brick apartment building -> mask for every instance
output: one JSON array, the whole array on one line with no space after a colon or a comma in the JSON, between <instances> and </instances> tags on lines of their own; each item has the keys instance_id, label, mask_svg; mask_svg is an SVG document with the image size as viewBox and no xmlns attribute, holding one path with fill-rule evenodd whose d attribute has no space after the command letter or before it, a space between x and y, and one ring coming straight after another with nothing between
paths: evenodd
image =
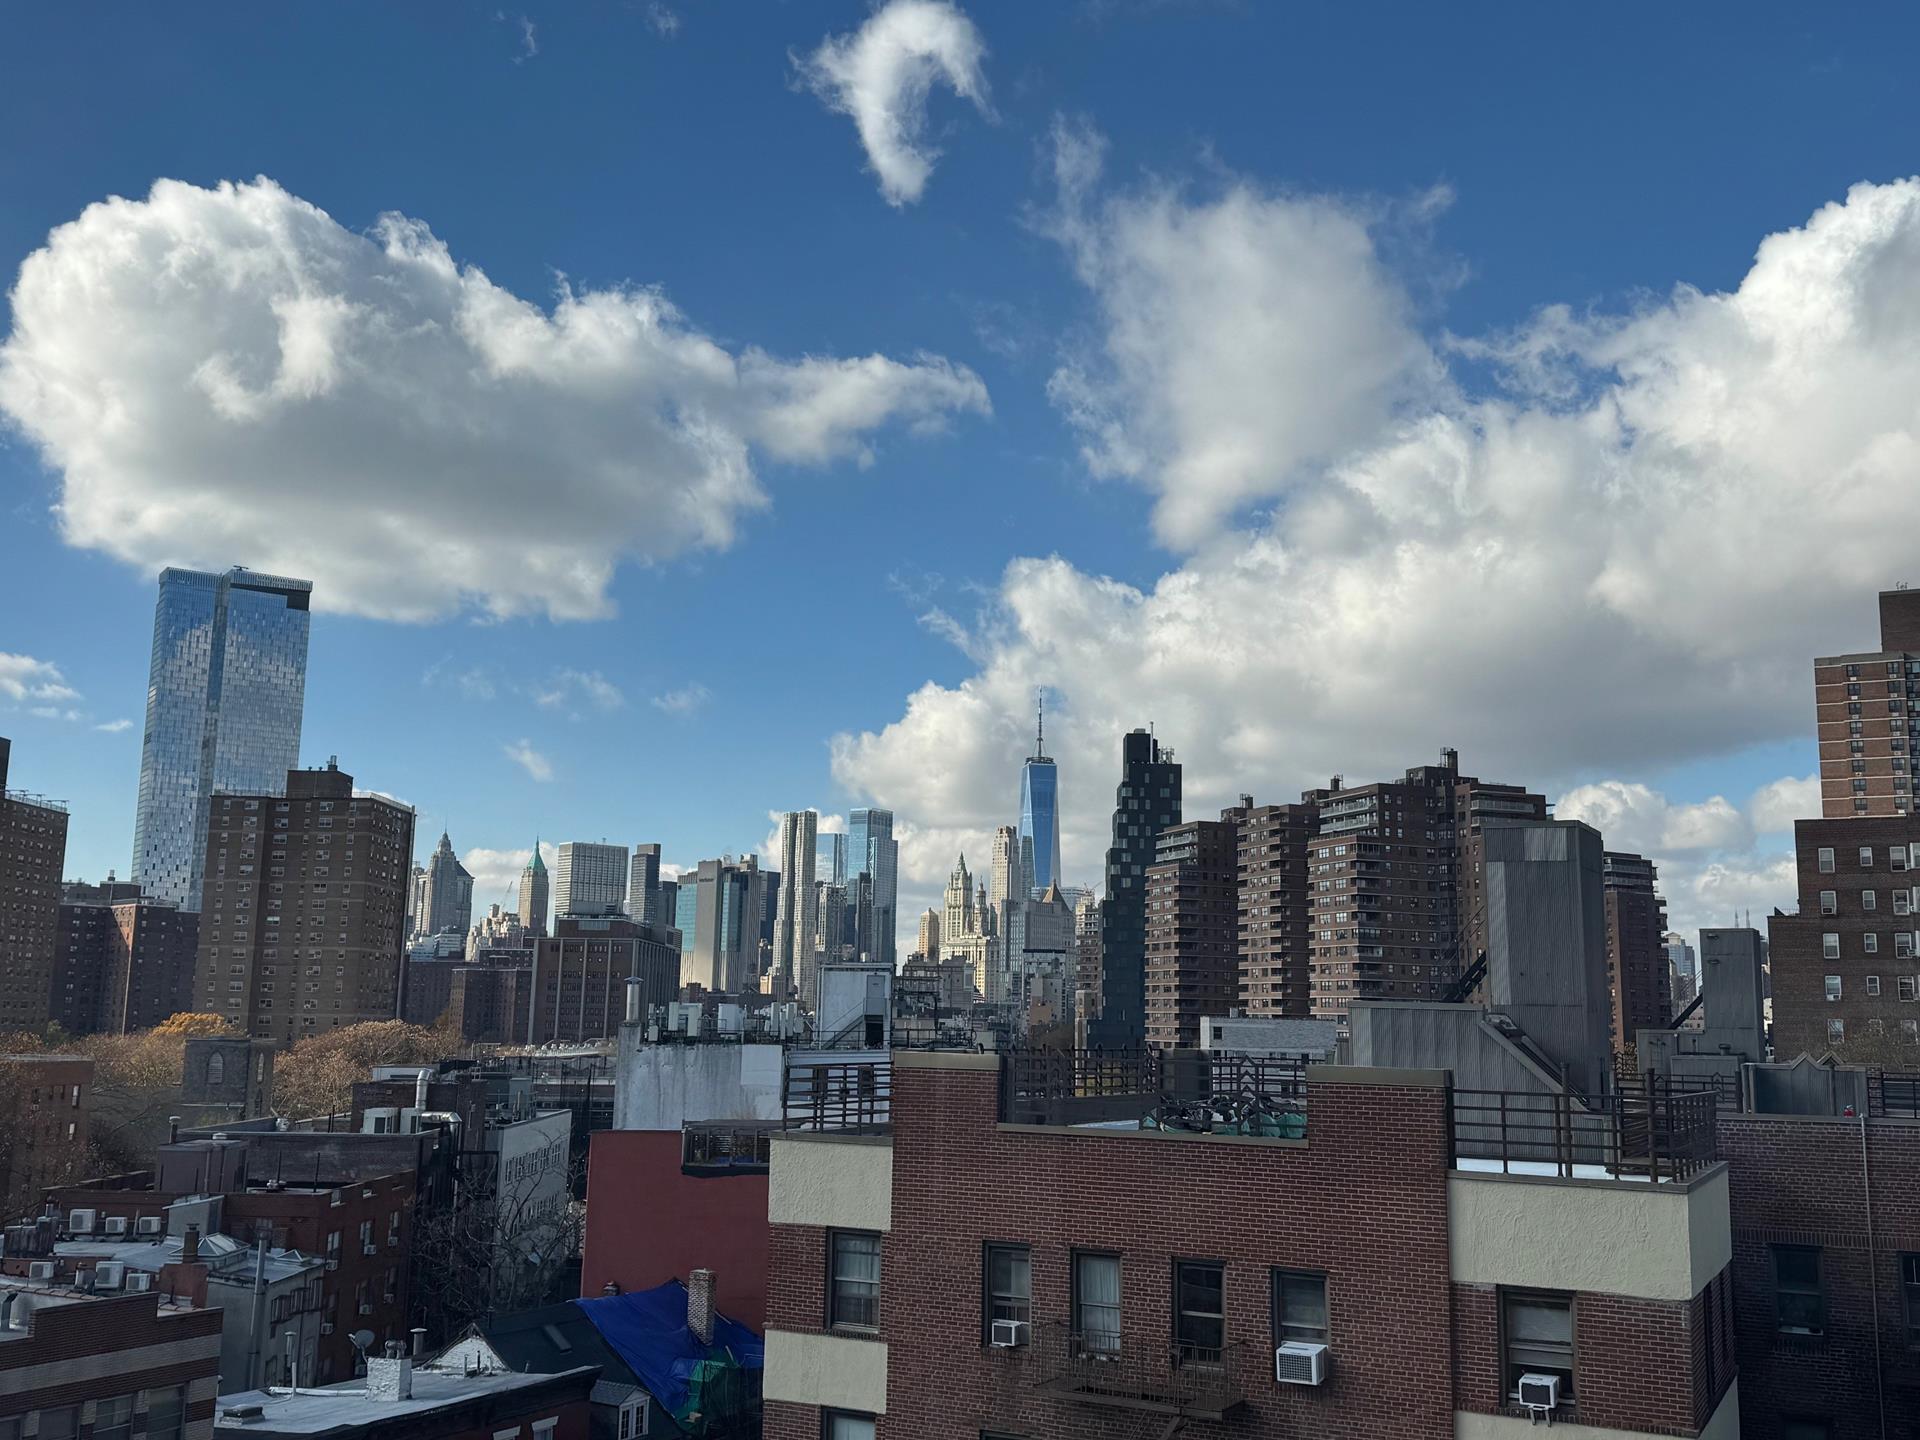
<instances>
[{"instance_id":1,"label":"brick apartment building","mask_svg":"<svg viewBox=\"0 0 1920 1440\"><path fill-rule=\"evenodd\" d=\"M1657 870L1652 861L1633 853L1608 851L1602 856L1612 1041L1616 1055L1632 1043L1639 1030L1665 1027L1673 1015L1670 973L1665 944L1666 917L1664 903L1656 888Z\"/></svg>"},{"instance_id":2,"label":"brick apartment building","mask_svg":"<svg viewBox=\"0 0 1920 1440\"><path fill-rule=\"evenodd\" d=\"M1306 1016L1312 1007L1308 957L1312 935L1307 856L1316 813L1312 804L1253 806L1251 796L1243 796L1239 811L1237 870L1238 890L1237 937L1239 965L1239 1003L1251 1016Z\"/></svg>"},{"instance_id":3,"label":"brick apartment building","mask_svg":"<svg viewBox=\"0 0 1920 1440\"><path fill-rule=\"evenodd\" d=\"M330 762L325 769L288 771L283 795L216 795L210 800L195 986L198 1009L223 1016L245 1033L290 1043L328 1028L393 1017L398 1013L414 818L411 809L378 796L354 794L353 777Z\"/></svg>"},{"instance_id":4,"label":"brick apartment building","mask_svg":"<svg viewBox=\"0 0 1920 1440\"><path fill-rule=\"evenodd\" d=\"M221 1338L222 1313L155 1292L105 1296L8 1277L0 1280L0 1433L10 1436L79 1437L145 1436L147 1440L209 1440L213 1432Z\"/></svg>"},{"instance_id":5,"label":"brick apartment building","mask_svg":"<svg viewBox=\"0 0 1920 1440\"><path fill-rule=\"evenodd\" d=\"M1138 1128L1112 1078L1070 1080L1035 1100L1009 1057L900 1051L893 1056L891 1133L788 1133L772 1140L765 1432L770 1440L1153 1436L1520 1438L1542 1417L1578 1436L1737 1436L1742 1409L1734 1353L1727 1167L1706 1159L1662 1172L1530 1163L1467 1141L1447 1072L1307 1066L1303 1072L1304 1134L1263 1137ZM1522 1374L1555 1381L1550 1417L1518 1405Z\"/></svg>"},{"instance_id":6,"label":"brick apartment building","mask_svg":"<svg viewBox=\"0 0 1920 1440\"><path fill-rule=\"evenodd\" d=\"M1222 821L1194 821L1168 828L1159 836L1154 863L1146 872L1145 985L1145 1036L1147 1045L1158 1048L1197 1048L1203 1016L1226 1014L1239 1000L1238 929L1238 837L1240 812L1230 810Z\"/></svg>"},{"instance_id":7,"label":"brick apartment building","mask_svg":"<svg viewBox=\"0 0 1920 1440\"><path fill-rule=\"evenodd\" d=\"M0 736L0 1033L42 1030L48 1020L68 822L67 810L60 803L22 790L9 789L10 740Z\"/></svg>"},{"instance_id":8,"label":"brick apartment building","mask_svg":"<svg viewBox=\"0 0 1920 1440\"><path fill-rule=\"evenodd\" d=\"M1919 878L1912 869L1920 836L1920 817L1905 815L1800 820L1795 824L1797 914L1771 916L1769 930L1773 995L1773 1045L1776 1056L1815 1055L1861 1039L1920 1041L1920 959L1916 955L1920 918L1915 915Z\"/></svg>"},{"instance_id":9,"label":"brick apartment building","mask_svg":"<svg viewBox=\"0 0 1920 1440\"><path fill-rule=\"evenodd\" d=\"M9 1206L35 1201L43 1187L69 1180L84 1164L90 1137L89 1115L95 1063L91 1058L69 1055L28 1053L0 1055L0 1192L0 1203Z\"/></svg>"},{"instance_id":10,"label":"brick apartment building","mask_svg":"<svg viewBox=\"0 0 1920 1440\"><path fill-rule=\"evenodd\" d=\"M154 1027L174 1014L192 1010L200 916L165 901L142 896L139 885L111 880L100 885L69 884L64 888L50 997L51 1016L73 1035L126 1034Z\"/></svg>"},{"instance_id":11,"label":"brick apartment building","mask_svg":"<svg viewBox=\"0 0 1920 1440\"><path fill-rule=\"evenodd\" d=\"M1823 818L1836 819L1857 815L1892 816L1913 813L1913 777L1920 768L1920 731L1913 726L1914 701L1920 697L1920 591L1896 590L1879 594L1880 650L1815 658L1814 678Z\"/></svg>"},{"instance_id":12,"label":"brick apartment building","mask_svg":"<svg viewBox=\"0 0 1920 1440\"><path fill-rule=\"evenodd\" d=\"M640 978L643 1007L662 1005L678 997L682 956L673 930L622 917L557 917L553 935L540 937L534 944L526 1044L602 1039L615 1035L626 1016L628 978Z\"/></svg>"}]
</instances>

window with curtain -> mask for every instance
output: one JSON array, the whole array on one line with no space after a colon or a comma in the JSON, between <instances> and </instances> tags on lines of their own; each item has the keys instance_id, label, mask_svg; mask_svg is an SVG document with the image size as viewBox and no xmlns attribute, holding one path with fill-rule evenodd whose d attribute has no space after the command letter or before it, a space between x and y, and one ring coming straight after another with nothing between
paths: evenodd
<instances>
[{"instance_id":1,"label":"window with curtain","mask_svg":"<svg viewBox=\"0 0 1920 1440\"><path fill-rule=\"evenodd\" d=\"M1224 1266L1216 1262L1177 1261L1174 1268L1174 1299L1175 1353L1182 1364L1218 1365L1221 1361L1225 1344L1224 1307Z\"/></svg>"},{"instance_id":2,"label":"window with curtain","mask_svg":"<svg viewBox=\"0 0 1920 1440\"><path fill-rule=\"evenodd\" d=\"M829 1327L874 1330L878 1328L880 1287L880 1236L869 1232L835 1232L831 1238Z\"/></svg>"},{"instance_id":3,"label":"window with curtain","mask_svg":"<svg viewBox=\"0 0 1920 1440\"><path fill-rule=\"evenodd\" d=\"M1117 1255L1082 1253L1074 1256L1073 1328L1083 1353L1103 1355L1118 1354L1121 1341L1121 1261Z\"/></svg>"},{"instance_id":4,"label":"window with curtain","mask_svg":"<svg viewBox=\"0 0 1920 1440\"><path fill-rule=\"evenodd\" d=\"M1311 1272L1275 1271L1273 1275L1273 1322L1276 1344L1292 1341L1315 1343L1327 1343L1329 1336L1325 1275Z\"/></svg>"},{"instance_id":5,"label":"window with curtain","mask_svg":"<svg viewBox=\"0 0 1920 1440\"><path fill-rule=\"evenodd\" d=\"M823 1440L875 1440L876 1431L874 1417L836 1411L828 1411L823 1416Z\"/></svg>"},{"instance_id":6,"label":"window with curtain","mask_svg":"<svg viewBox=\"0 0 1920 1440\"><path fill-rule=\"evenodd\" d=\"M1506 1393L1516 1395L1522 1374L1559 1375L1563 1399L1572 1399L1574 1384L1574 1357L1572 1296L1534 1292L1506 1292L1502 1298L1503 1337Z\"/></svg>"}]
</instances>

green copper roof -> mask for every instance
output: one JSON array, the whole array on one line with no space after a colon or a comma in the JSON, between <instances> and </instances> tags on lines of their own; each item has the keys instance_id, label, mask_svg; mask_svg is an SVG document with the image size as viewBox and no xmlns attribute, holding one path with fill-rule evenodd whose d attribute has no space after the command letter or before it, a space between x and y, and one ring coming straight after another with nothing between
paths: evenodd
<instances>
[{"instance_id":1,"label":"green copper roof","mask_svg":"<svg viewBox=\"0 0 1920 1440\"><path fill-rule=\"evenodd\" d=\"M537 837L533 852L533 856L529 868L536 874L546 874L546 869L541 854L539 843Z\"/></svg>"}]
</instances>

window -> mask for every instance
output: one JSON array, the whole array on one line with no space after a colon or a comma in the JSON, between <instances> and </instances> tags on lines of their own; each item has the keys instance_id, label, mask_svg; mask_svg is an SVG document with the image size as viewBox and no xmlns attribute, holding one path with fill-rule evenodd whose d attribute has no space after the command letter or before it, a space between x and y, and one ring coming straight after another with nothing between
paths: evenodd
<instances>
[{"instance_id":1,"label":"window","mask_svg":"<svg viewBox=\"0 0 1920 1440\"><path fill-rule=\"evenodd\" d=\"M1325 1275L1316 1273L1275 1271L1272 1277L1273 1328L1276 1345L1289 1341L1327 1343L1329 1336Z\"/></svg>"},{"instance_id":2,"label":"window","mask_svg":"<svg viewBox=\"0 0 1920 1440\"><path fill-rule=\"evenodd\" d=\"M96 1440L126 1440L131 1433L134 1404L134 1397L130 1394L97 1400L94 1427L92 1433Z\"/></svg>"},{"instance_id":3,"label":"window","mask_svg":"<svg viewBox=\"0 0 1920 1440\"><path fill-rule=\"evenodd\" d=\"M557 1427L557 1416L534 1420L531 1427L533 1440L551 1440Z\"/></svg>"},{"instance_id":4,"label":"window","mask_svg":"<svg viewBox=\"0 0 1920 1440\"><path fill-rule=\"evenodd\" d=\"M1858 853L1859 864L1861 869L1871 869L1873 865L1873 851L1871 847L1860 847Z\"/></svg>"},{"instance_id":5,"label":"window","mask_svg":"<svg viewBox=\"0 0 1920 1440\"><path fill-rule=\"evenodd\" d=\"M67 1406L41 1409L39 1433L41 1440L74 1440L78 1430L78 1406Z\"/></svg>"},{"instance_id":6,"label":"window","mask_svg":"<svg viewBox=\"0 0 1920 1440\"><path fill-rule=\"evenodd\" d=\"M1838 975L1829 974L1824 977L1823 985L1825 999L1830 1002L1840 1000L1842 996L1842 978Z\"/></svg>"},{"instance_id":7,"label":"window","mask_svg":"<svg viewBox=\"0 0 1920 1440\"><path fill-rule=\"evenodd\" d=\"M824 1411L822 1417L822 1440L875 1440L876 1430L874 1417L839 1411Z\"/></svg>"},{"instance_id":8,"label":"window","mask_svg":"<svg viewBox=\"0 0 1920 1440\"><path fill-rule=\"evenodd\" d=\"M1873 890L1865 890L1861 892L1861 908L1865 911L1873 911L1877 909L1877 893Z\"/></svg>"},{"instance_id":9,"label":"window","mask_svg":"<svg viewBox=\"0 0 1920 1440\"><path fill-rule=\"evenodd\" d=\"M1216 1262L1176 1261L1174 1267L1174 1331L1175 1353L1179 1363L1216 1365L1221 1363L1224 1347L1224 1266Z\"/></svg>"},{"instance_id":10,"label":"window","mask_svg":"<svg viewBox=\"0 0 1920 1440\"><path fill-rule=\"evenodd\" d=\"M1880 977L1876 975L1869 975L1865 977L1865 994L1871 998L1879 996L1881 992Z\"/></svg>"},{"instance_id":11,"label":"window","mask_svg":"<svg viewBox=\"0 0 1920 1440\"><path fill-rule=\"evenodd\" d=\"M1820 1270L1820 1249L1812 1246L1774 1245L1772 1250L1777 1330L1784 1335L1819 1336L1825 1332L1825 1311Z\"/></svg>"},{"instance_id":12,"label":"window","mask_svg":"<svg viewBox=\"0 0 1920 1440\"><path fill-rule=\"evenodd\" d=\"M835 1232L831 1237L830 1289L828 1322L830 1327L877 1330L879 1322L880 1264L880 1236L867 1232Z\"/></svg>"},{"instance_id":13,"label":"window","mask_svg":"<svg viewBox=\"0 0 1920 1440\"><path fill-rule=\"evenodd\" d=\"M1914 954L1914 941L1913 932L1907 931L1897 931L1894 937L1894 953L1896 957L1911 958Z\"/></svg>"},{"instance_id":14,"label":"window","mask_svg":"<svg viewBox=\"0 0 1920 1440\"><path fill-rule=\"evenodd\" d=\"M1835 851L1830 847L1819 847L1817 854L1818 869L1820 873L1834 873L1835 867Z\"/></svg>"},{"instance_id":15,"label":"window","mask_svg":"<svg viewBox=\"0 0 1920 1440\"><path fill-rule=\"evenodd\" d=\"M1892 897L1892 911L1895 916L1904 916L1911 913L1911 892L1903 889L1894 891Z\"/></svg>"},{"instance_id":16,"label":"window","mask_svg":"<svg viewBox=\"0 0 1920 1440\"><path fill-rule=\"evenodd\" d=\"M1845 1023L1842 1019L1832 1018L1827 1021L1827 1040L1830 1045L1837 1045L1845 1042Z\"/></svg>"},{"instance_id":17,"label":"window","mask_svg":"<svg viewBox=\"0 0 1920 1440\"><path fill-rule=\"evenodd\" d=\"M1072 1323L1079 1351L1091 1354L1118 1354L1121 1341L1121 1258L1111 1254L1076 1253L1073 1259L1073 1290Z\"/></svg>"},{"instance_id":18,"label":"window","mask_svg":"<svg viewBox=\"0 0 1920 1440\"><path fill-rule=\"evenodd\" d=\"M984 1268L987 1330L990 1338L993 1320L1029 1322L1031 1318L1030 1256L1027 1246L989 1245L985 1249Z\"/></svg>"},{"instance_id":19,"label":"window","mask_svg":"<svg viewBox=\"0 0 1920 1440\"><path fill-rule=\"evenodd\" d=\"M1824 890L1819 893L1819 902L1820 914L1828 916L1837 914L1837 893L1832 890Z\"/></svg>"},{"instance_id":20,"label":"window","mask_svg":"<svg viewBox=\"0 0 1920 1440\"><path fill-rule=\"evenodd\" d=\"M1827 932L1822 934L1822 953L1824 959L1838 959L1840 954L1840 938L1837 932Z\"/></svg>"},{"instance_id":21,"label":"window","mask_svg":"<svg viewBox=\"0 0 1920 1440\"><path fill-rule=\"evenodd\" d=\"M1920 1019L1906 1018L1900 1021L1903 1042L1911 1043L1920 1043Z\"/></svg>"},{"instance_id":22,"label":"window","mask_svg":"<svg viewBox=\"0 0 1920 1440\"><path fill-rule=\"evenodd\" d=\"M1867 954L1877 954L1879 950L1879 935L1874 932L1867 932L1862 935L1863 952Z\"/></svg>"},{"instance_id":23,"label":"window","mask_svg":"<svg viewBox=\"0 0 1920 1440\"><path fill-rule=\"evenodd\" d=\"M1906 1331L1906 1342L1909 1348L1920 1348L1920 1253L1909 1252L1900 1255L1903 1308Z\"/></svg>"},{"instance_id":24,"label":"window","mask_svg":"<svg viewBox=\"0 0 1920 1440\"><path fill-rule=\"evenodd\" d=\"M1780 1432L1781 1440L1832 1440L1832 1423L1827 1419L1799 1417L1783 1417Z\"/></svg>"},{"instance_id":25,"label":"window","mask_svg":"<svg viewBox=\"0 0 1920 1440\"><path fill-rule=\"evenodd\" d=\"M617 1440L637 1440L648 1433L648 1401L645 1396L622 1404L618 1417Z\"/></svg>"},{"instance_id":26,"label":"window","mask_svg":"<svg viewBox=\"0 0 1920 1440\"><path fill-rule=\"evenodd\" d=\"M1904 871L1907 867L1907 856L1905 847L1896 846L1889 849L1889 868L1894 871Z\"/></svg>"},{"instance_id":27,"label":"window","mask_svg":"<svg viewBox=\"0 0 1920 1440\"><path fill-rule=\"evenodd\" d=\"M1560 1376L1562 1396L1571 1400L1574 1380L1574 1358L1572 1296L1531 1292L1502 1292L1502 1325L1505 1387L1508 1395L1517 1395L1522 1374L1543 1374Z\"/></svg>"}]
</instances>

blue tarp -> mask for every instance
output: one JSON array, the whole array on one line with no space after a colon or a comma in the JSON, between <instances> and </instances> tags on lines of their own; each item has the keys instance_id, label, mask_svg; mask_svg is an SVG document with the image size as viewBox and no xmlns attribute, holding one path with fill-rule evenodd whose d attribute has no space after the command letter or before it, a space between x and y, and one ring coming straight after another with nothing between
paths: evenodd
<instances>
[{"instance_id":1,"label":"blue tarp","mask_svg":"<svg viewBox=\"0 0 1920 1440\"><path fill-rule=\"evenodd\" d=\"M614 1350L658 1401L676 1417L686 1414L691 1377L699 1363L729 1357L746 1370L761 1370L764 1364L763 1338L745 1326L720 1314L714 1317L714 1345L703 1346L687 1327L687 1293L681 1281L673 1280L649 1291L575 1300L608 1346Z\"/></svg>"}]
</instances>

